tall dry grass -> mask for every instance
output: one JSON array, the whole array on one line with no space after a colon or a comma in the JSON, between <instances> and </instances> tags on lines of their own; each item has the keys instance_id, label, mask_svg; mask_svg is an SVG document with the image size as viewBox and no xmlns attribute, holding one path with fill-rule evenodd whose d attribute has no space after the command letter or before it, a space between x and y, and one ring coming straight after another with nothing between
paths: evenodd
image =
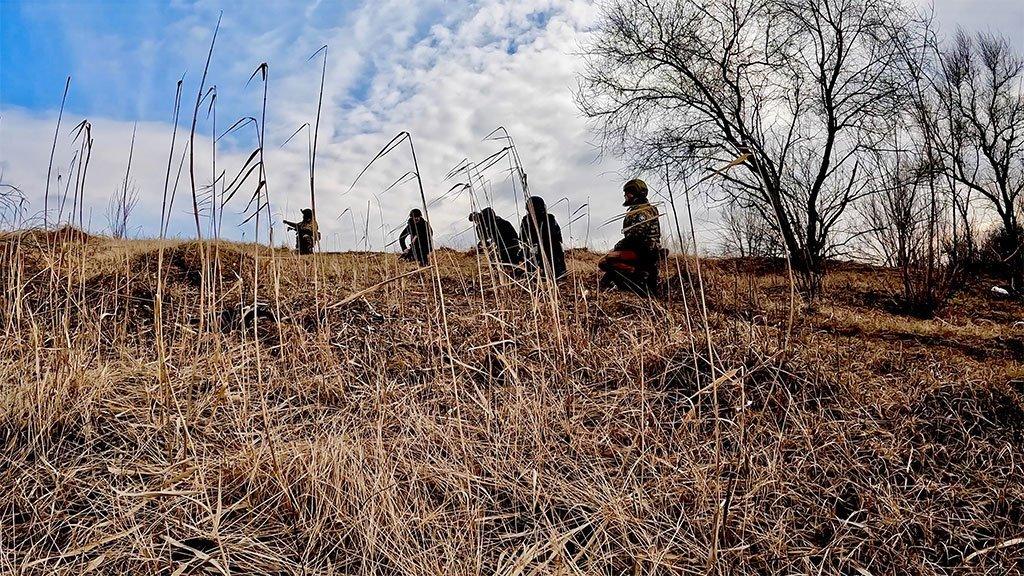
<instances>
[{"instance_id":1,"label":"tall dry grass","mask_svg":"<svg viewBox=\"0 0 1024 576\"><path fill-rule=\"evenodd\" d=\"M733 262L704 262L708 331L694 311L701 296L673 280L664 300L595 292L594 254L570 252L571 277L556 293L503 277L484 260L442 249L435 254L435 269L415 272L391 255L358 253L300 258L254 245L216 243L209 275L211 322L202 319L202 243L110 240L64 229L4 235L0 243L4 290L0 307L0 574L1008 574L1022 568L1024 405L1020 397L1019 327L965 317L932 326L931 340L915 340L924 330L838 298L798 321L787 347L789 284L784 273L756 273ZM846 287L877 283L866 270L831 274ZM951 344L976 344L975 355Z\"/></svg>"}]
</instances>

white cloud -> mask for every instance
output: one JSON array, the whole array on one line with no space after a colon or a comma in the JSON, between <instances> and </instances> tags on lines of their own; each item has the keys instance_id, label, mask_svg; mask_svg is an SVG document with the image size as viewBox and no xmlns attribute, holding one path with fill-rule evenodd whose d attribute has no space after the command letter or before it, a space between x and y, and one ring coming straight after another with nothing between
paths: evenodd
<instances>
[{"instance_id":1,"label":"white cloud","mask_svg":"<svg viewBox=\"0 0 1024 576\"><path fill-rule=\"evenodd\" d=\"M375 200L373 196L413 166L404 146L373 167L351 193L345 193L362 166L396 133L408 130L414 137L428 201L445 193L454 182L441 182L445 173L465 157L479 160L500 149L502 144L480 140L498 125L505 125L515 138L530 176L531 192L545 196L551 204L567 197L554 211L564 220L568 211L590 201L595 225L620 211L618 165L614 160L595 164L597 153L572 99L578 43L595 14L588 2L490 0L476 3L375 2L362 5L335 27L318 20L320 7L307 9L294 26L268 27L265 18L284 18L278 10L266 15L226 13L210 73L220 92L219 130L240 116L257 115L261 88L255 79L243 92L244 81L261 60L270 63L267 144L268 183L276 219L292 217L309 202L305 137L297 136L283 149L278 145L302 123L314 121L320 66L305 59L324 42L331 48L317 167L318 216L328 239L340 232L344 248L354 244L350 217L337 219L348 208L361 220L370 201L371 246L380 249L380 212L387 230L398 225L419 201L415 183L404 185ZM37 115L9 109L4 116L3 159L6 180L29 192L33 210L40 210L55 114ZM94 145L86 194L94 231L103 229L108 196L121 185L131 132L131 122L93 118ZM144 235L156 235L171 129L167 123L140 123L133 174L143 200L134 222ZM190 74L184 95L178 150L184 145L205 49L195 49L208 41L213 6L200 5L194 15L168 29L189 38ZM470 199L463 197L432 207L431 216L441 243L464 246L472 241L467 220ZM225 139L217 163L232 176L256 142L249 127ZM489 171L498 211L514 221L517 209L502 164ZM186 164L171 225L172 234L193 234ZM201 117L196 167L202 186L210 181L209 127ZM65 166L72 152L66 133L82 116L67 111L56 164ZM572 242L579 245L587 236L584 218L571 227ZM608 241L616 232L614 225L590 232L590 240ZM178 41L171 37L158 40L164 50L174 50ZM365 89L365 99L354 103L350 90ZM105 69L123 64L109 60ZM540 12L548 21L539 28ZM172 180L180 159L175 157ZM242 29L256 31L247 38Z\"/></svg>"},{"instance_id":2,"label":"white cloud","mask_svg":"<svg viewBox=\"0 0 1024 576\"><path fill-rule=\"evenodd\" d=\"M302 124L314 120L320 67L306 59L323 44L331 46L317 165L318 213L329 247L352 248L363 232L354 232L350 214L358 220L369 214L370 247L381 249L381 213L385 230L401 224L408 209L420 204L414 182L375 198L375 194L412 167L405 147L373 167L350 194L345 191L366 162L396 133L408 130L414 137L427 198L439 197L452 185L442 177L463 158L481 159L500 149L502 144L480 140L500 124L507 127L516 140L529 175L532 192L558 204L554 211L565 225L567 212L589 203L590 230L585 217L572 226L570 243L607 248L617 233L615 224L600 229L600 224L620 211L621 164L613 159L599 160L586 124L572 101L578 51L598 13L589 0L465 0L456 2L384 0L355 6L320 3L301 9L270 3L258 10L226 8L208 83L219 86L218 127L221 131L240 116L258 116L262 85L255 80L245 88L246 79L261 61L270 65L266 150L270 192L276 219L296 217L299 209L309 204L305 141L300 134L282 149L279 145ZM178 141L181 152L210 35L220 7L216 1L183 5L188 14L152 39L131 48L115 37L81 53L62 132L56 163L63 171L73 152L66 132L82 118L76 96L101 90L106 78L121 83L117 92L129 118L153 102L173 99L173 82L161 93L151 93L135 79L152 78L152 69L183 62L188 69ZM55 115L3 110L0 163L5 181L25 189L36 211L40 210ZM132 122L91 117L95 142L86 193L93 230L103 230L108 196L121 185ZM133 173L142 200L134 221L140 235L156 235L171 131L169 122L140 123ZM436 206L430 213L441 243L465 247L471 240L468 221L469 199L464 197ZM251 127L222 140L218 166L231 177L256 143ZM517 211L509 184L497 165L490 173L496 210L512 221ZM171 224L172 234L193 234L185 167ZM201 116L196 166L201 186L210 182L210 126ZM936 0L943 21L980 12L963 0ZM251 228L225 227L226 236L251 238ZM705 229L715 228L706 210L699 206L695 215ZM83 34L71 20L61 25L65 34ZM1012 22L1021 9L1001 4ZM237 212L244 204L236 199L230 208Z\"/></svg>"},{"instance_id":3,"label":"white cloud","mask_svg":"<svg viewBox=\"0 0 1024 576\"><path fill-rule=\"evenodd\" d=\"M1024 4L1017 0L915 0L918 5L927 8L933 6L936 19L944 36L952 35L959 27L970 33L980 32L989 33L996 33L1007 37L1020 51L1024 52Z\"/></svg>"},{"instance_id":4,"label":"white cloud","mask_svg":"<svg viewBox=\"0 0 1024 576\"><path fill-rule=\"evenodd\" d=\"M35 115L17 109L4 111L3 137L0 141L0 169L6 181L23 189L30 202L28 216L40 224L45 197L48 160L57 118L56 114ZM110 197L122 189L131 143L133 123L100 118L90 119L93 144L85 179L83 220L90 231L107 231L106 212ZM132 162L130 188L138 191L139 201L130 223L131 228L137 235L152 236L158 235L164 185L172 133L172 126L157 122L139 122ZM61 221L67 222L77 180L77 166L72 161L78 150L78 143L72 141L72 129L82 120L81 116L66 112L61 125L49 190L50 220L58 219L61 203L66 204ZM173 233L194 234L187 158L178 183L169 227ZM211 139L200 136L196 140L196 159L197 187L204 187L212 178L210 159ZM173 190L188 138L187 127L179 128L168 194ZM218 162L239 164L245 159L236 154L218 155Z\"/></svg>"}]
</instances>

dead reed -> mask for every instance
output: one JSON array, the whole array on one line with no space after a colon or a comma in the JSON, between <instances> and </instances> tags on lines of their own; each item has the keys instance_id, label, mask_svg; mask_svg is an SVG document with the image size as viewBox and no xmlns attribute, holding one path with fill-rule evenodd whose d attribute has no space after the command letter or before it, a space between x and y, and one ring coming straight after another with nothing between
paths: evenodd
<instances>
[{"instance_id":1,"label":"dead reed","mask_svg":"<svg viewBox=\"0 0 1024 576\"><path fill-rule=\"evenodd\" d=\"M594 254L570 253L571 281L562 284L554 313L547 292L520 282L496 281L474 256L440 250L429 273L402 269L393 255L357 253L298 258L254 245L218 243L215 266L217 330L200 330L201 244L123 240L39 231L0 236L4 290L0 302L0 440L0 572L16 574L216 573L221 574L777 574L1008 574L1022 567L1024 405L1020 395L1018 304L986 323L968 313L911 325L855 299L826 299L819 314L798 319L788 352L780 344L788 313L785 268L757 268L750 262L704 262L711 350L683 304L678 278L662 302L595 292ZM828 278L867 295L881 286L878 272L858 269L832 272ZM312 267L322 265L321 295L311 294ZM432 302L434 281L444 286L445 312ZM447 314L448 334L435 329ZM341 303L318 310L316 300Z\"/></svg>"}]
</instances>

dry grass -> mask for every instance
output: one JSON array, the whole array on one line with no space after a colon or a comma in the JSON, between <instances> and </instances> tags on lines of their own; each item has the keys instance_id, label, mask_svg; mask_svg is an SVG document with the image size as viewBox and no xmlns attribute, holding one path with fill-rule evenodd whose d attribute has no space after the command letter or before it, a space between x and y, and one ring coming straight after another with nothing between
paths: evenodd
<instances>
[{"instance_id":1,"label":"dry grass","mask_svg":"<svg viewBox=\"0 0 1024 576\"><path fill-rule=\"evenodd\" d=\"M1021 305L992 302L982 290L965 291L939 320L917 321L885 312L886 273L853 267L834 271L817 312L798 315L788 351L782 347L788 312L786 275L743 261L704 262L714 357L707 356L699 310L682 299L679 279L661 301L596 292L595 254L571 252L571 276L556 294L498 280L471 256L440 250L437 273L406 275L344 306L334 306L355 292L410 271L392 255L356 254L300 258L247 245L216 244L211 315L200 319L200 245L164 242L163 365L157 352L154 307L159 242L117 241L62 232L2 236L3 295L0 358L0 572L16 574L781 574L1007 574L1024 567L1024 402L1021 394ZM260 277L258 314L250 314L256 269ZM444 306L438 301L435 280L443 284Z\"/></svg>"}]
</instances>

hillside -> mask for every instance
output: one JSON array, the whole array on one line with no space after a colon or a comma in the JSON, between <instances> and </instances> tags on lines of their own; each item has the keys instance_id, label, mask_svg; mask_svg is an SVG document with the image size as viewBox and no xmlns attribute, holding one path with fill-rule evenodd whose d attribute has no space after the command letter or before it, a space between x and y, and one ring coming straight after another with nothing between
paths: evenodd
<instances>
[{"instance_id":1,"label":"hillside","mask_svg":"<svg viewBox=\"0 0 1024 576\"><path fill-rule=\"evenodd\" d=\"M771 261L701 260L702 299L694 260L673 259L667 295L655 300L597 291L596 253L569 251L570 277L555 291L501 278L471 255L441 249L435 269L419 271L390 254L337 254L303 258L251 245L190 243L110 239L67 231L0 235L4 290L0 307L0 574L1008 574L1024 567L1024 305L990 294L991 281L978 277L933 320L898 315L890 302L897 280L890 270L835 263L814 310L792 302L785 268Z\"/></svg>"}]
</instances>

